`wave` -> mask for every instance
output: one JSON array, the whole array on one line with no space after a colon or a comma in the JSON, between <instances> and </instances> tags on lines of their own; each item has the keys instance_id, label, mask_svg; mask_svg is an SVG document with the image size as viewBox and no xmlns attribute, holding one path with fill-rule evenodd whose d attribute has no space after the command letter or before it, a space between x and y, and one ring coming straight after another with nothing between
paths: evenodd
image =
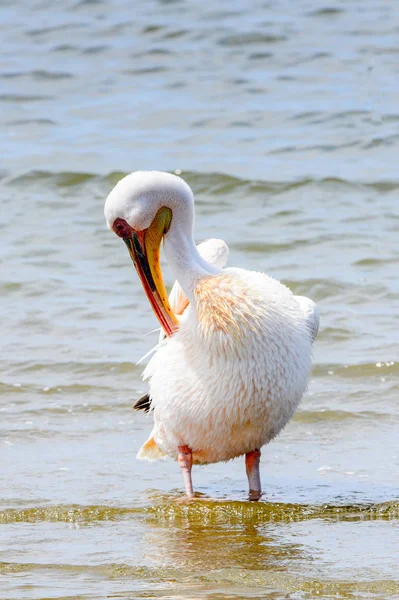
<instances>
[{"instance_id":1,"label":"wave","mask_svg":"<svg viewBox=\"0 0 399 600\"><path fill-rule=\"evenodd\" d=\"M202 497L190 502L181 503L182 495L158 495L152 500L152 504L132 507L119 507L103 505L61 505L30 507L21 509L11 508L0 511L0 524L23 522L27 523L48 522L86 523L124 520L142 516L170 520L188 517L193 521L210 524L215 523L244 523L249 521L264 522L289 522L316 519L342 521L399 520L399 501L389 501L380 503L358 504L308 504L273 502L260 502L256 504L240 501L213 500Z\"/></svg>"},{"instance_id":2,"label":"wave","mask_svg":"<svg viewBox=\"0 0 399 600\"><path fill-rule=\"evenodd\" d=\"M313 377L323 377L326 375L332 375L348 378L354 378L368 376L399 375L399 363L390 360L386 361L378 361L374 363L344 364L331 363L327 364L316 364L313 369L312 374Z\"/></svg>"},{"instance_id":3,"label":"wave","mask_svg":"<svg viewBox=\"0 0 399 600\"><path fill-rule=\"evenodd\" d=\"M283 193L293 189L311 186L338 186L353 189L365 188L380 192L391 192L399 189L399 181L391 180L363 181L354 181L332 177L318 179L306 177L289 181L269 181L257 179L246 179L219 172L207 172L183 171L179 170L175 173L186 179L188 183L194 187L197 193L205 190L213 195L223 194L238 188L246 187L253 193L260 192L274 194ZM61 171L57 172L42 170L32 170L14 175L5 171L0 172L0 178L4 184L13 186L23 184L43 183L57 187L70 187L82 185L92 181L113 185L129 173L121 171L113 171L106 174L102 174L87 172L79 172Z\"/></svg>"}]
</instances>

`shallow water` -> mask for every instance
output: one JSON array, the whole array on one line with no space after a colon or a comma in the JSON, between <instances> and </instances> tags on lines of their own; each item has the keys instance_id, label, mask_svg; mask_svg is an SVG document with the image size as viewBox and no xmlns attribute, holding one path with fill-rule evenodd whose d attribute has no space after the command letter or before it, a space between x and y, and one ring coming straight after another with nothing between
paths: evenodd
<instances>
[{"instance_id":1,"label":"shallow water","mask_svg":"<svg viewBox=\"0 0 399 600\"><path fill-rule=\"evenodd\" d=\"M319 3L315 0L243 3L128 2L85 0L81 2L0 3L0 120L2 135L0 198L2 329L2 368L0 380L0 599L99 598L399 598L398 310L399 218L398 136L399 8L390 0ZM243 460L194 469L194 482L199 495L193 503L183 502L181 477L174 462L140 463L134 457L150 428L149 418L132 413L129 405L146 390L137 361L154 345L156 325L123 245L106 230L102 213L104 197L123 174L138 168L177 169L195 190L197 205L196 238L223 237L231 248L230 264L265 271L282 280L296 293L309 295L319 304L322 326L315 348L315 365L308 393L292 423L263 453L262 474L266 494L258 505L247 503ZM165 264L168 285L173 279Z\"/></svg>"}]
</instances>

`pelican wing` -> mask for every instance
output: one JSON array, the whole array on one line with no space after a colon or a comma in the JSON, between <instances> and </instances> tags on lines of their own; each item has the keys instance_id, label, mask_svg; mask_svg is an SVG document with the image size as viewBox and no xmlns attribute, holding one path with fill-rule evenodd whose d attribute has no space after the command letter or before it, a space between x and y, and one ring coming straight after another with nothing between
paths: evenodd
<instances>
[{"instance_id":1,"label":"pelican wing","mask_svg":"<svg viewBox=\"0 0 399 600\"><path fill-rule=\"evenodd\" d=\"M229 249L226 243L220 239L209 239L199 244L197 248L201 257L211 264L220 268L225 267L228 259ZM179 316L183 314L189 304L189 301L178 281L175 281L169 296L169 302L174 313ZM141 410L145 412L149 412L151 408L151 400L148 394L146 394L134 403L132 408L135 410ZM159 339L159 344L165 339L166 335L161 328Z\"/></svg>"},{"instance_id":2,"label":"pelican wing","mask_svg":"<svg viewBox=\"0 0 399 600\"><path fill-rule=\"evenodd\" d=\"M145 395L135 402L132 407L134 410L141 411L148 413L150 411L151 405L151 400L149 396L149 394L145 394Z\"/></svg>"},{"instance_id":3,"label":"pelican wing","mask_svg":"<svg viewBox=\"0 0 399 600\"><path fill-rule=\"evenodd\" d=\"M312 341L314 341L318 333L319 329L319 315L317 305L310 299L306 297L302 296L294 296L300 306L304 314Z\"/></svg>"}]
</instances>

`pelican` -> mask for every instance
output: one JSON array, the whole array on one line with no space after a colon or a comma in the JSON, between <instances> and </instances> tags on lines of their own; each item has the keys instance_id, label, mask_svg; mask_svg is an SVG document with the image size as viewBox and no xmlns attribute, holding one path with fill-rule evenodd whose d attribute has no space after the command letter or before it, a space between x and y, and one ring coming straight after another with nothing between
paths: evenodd
<instances>
[{"instance_id":1,"label":"pelican","mask_svg":"<svg viewBox=\"0 0 399 600\"><path fill-rule=\"evenodd\" d=\"M211 240L197 248L193 240L194 200L192 190L182 178L168 173L153 171L137 171L121 179L107 197L104 210L108 228L125 242L151 306L160 323L165 336L144 371L143 379L149 381L149 396L140 407L153 412L154 424L151 434L139 451L138 458L152 460L167 456L177 459L182 473L187 497L193 497L192 465L226 461L244 455L249 488L249 500L258 501L262 494L259 466L262 446L270 442L285 426L293 415L306 389L311 368L312 346L319 324L317 307L310 299L293 295L287 287L266 274L239 268L224 268L229 250L222 240ZM177 279L169 301L160 266L160 248L162 241L165 257Z\"/></svg>"}]
</instances>

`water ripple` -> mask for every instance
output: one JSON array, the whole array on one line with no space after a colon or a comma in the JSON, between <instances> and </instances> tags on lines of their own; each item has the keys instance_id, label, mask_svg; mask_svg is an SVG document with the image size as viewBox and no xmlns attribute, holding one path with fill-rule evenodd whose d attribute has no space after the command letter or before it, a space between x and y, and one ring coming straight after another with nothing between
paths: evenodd
<instances>
[{"instance_id":1,"label":"water ripple","mask_svg":"<svg viewBox=\"0 0 399 600\"><path fill-rule=\"evenodd\" d=\"M94 523L104 521L118 521L142 516L170 521L187 518L192 523L199 521L205 526L224 524L279 522L297 522L318 519L337 521L399 520L399 502L393 501L378 504L322 505L309 505L260 502L256 504L236 501L217 501L201 498L191 501L186 501L180 497L167 496L158 498L153 506L117 507L92 505L88 506L66 505L35 507L23 509L8 509L0 511L0 524L24 522L31 523L44 522Z\"/></svg>"}]
</instances>

